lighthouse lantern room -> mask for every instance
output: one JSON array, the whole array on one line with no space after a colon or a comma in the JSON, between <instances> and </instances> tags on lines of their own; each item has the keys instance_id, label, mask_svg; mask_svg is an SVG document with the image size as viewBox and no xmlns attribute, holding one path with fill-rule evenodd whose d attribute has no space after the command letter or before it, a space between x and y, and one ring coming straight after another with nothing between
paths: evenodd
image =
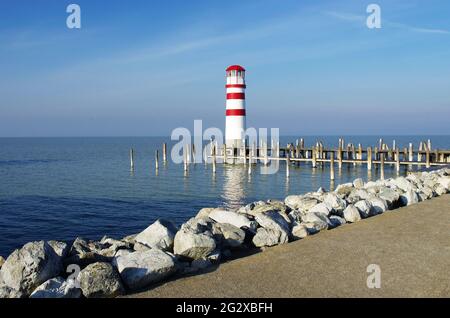
<instances>
[{"instance_id":1,"label":"lighthouse lantern room","mask_svg":"<svg viewBox=\"0 0 450 318\"><path fill-rule=\"evenodd\" d=\"M245 135L246 124L245 101L245 90L246 86L245 81L245 69L239 65L231 65L226 70L226 121L225 138L227 146L235 148L241 147L243 139Z\"/></svg>"}]
</instances>

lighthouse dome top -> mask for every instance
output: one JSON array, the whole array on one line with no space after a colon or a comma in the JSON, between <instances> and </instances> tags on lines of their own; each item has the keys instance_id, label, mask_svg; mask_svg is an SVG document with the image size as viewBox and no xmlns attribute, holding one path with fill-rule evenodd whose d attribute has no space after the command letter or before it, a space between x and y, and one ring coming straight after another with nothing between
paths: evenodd
<instances>
[{"instance_id":1,"label":"lighthouse dome top","mask_svg":"<svg viewBox=\"0 0 450 318\"><path fill-rule=\"evenodd\" d=\"M233 71L231 70L240 71L245 71L245 70L242 66L238 65L233 65L229 66L226 70L227 71Z\"/></svg>"}]
</instances>

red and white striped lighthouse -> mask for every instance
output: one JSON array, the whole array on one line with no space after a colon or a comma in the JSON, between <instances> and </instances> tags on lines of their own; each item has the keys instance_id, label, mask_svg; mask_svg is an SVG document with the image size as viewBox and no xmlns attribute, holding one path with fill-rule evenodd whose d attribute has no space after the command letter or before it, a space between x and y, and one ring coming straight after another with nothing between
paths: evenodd
<instances>
[{"instance_id":1,"label":"red and white striped lighthouse","mask_svg":"<svg viewBox=\"0 0 450 318\"><path fill-rule=\"evenodd\" d=\"M245 69L239 65L231 65L226 70L226 121L225 138L227 146L237 148L241 146L245 133L246 120L245 105L245 90L246 86L245 81Z\"/></svg>"}]
</instances>

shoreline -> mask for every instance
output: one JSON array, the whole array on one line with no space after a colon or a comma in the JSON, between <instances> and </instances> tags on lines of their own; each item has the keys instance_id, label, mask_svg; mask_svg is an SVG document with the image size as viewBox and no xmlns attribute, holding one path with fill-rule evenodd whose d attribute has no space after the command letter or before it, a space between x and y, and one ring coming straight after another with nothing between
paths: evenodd
<instances>
[{"instance_id":1,"label":"shoreline","mask_svg":"<svg viewBox=\"0 0 450 318\"><path fill-rule=\"evenodd\" d=\"M196 274L222 264L227 260L246 255L251 252L303 239L319 232L336 228L348 223L352 223L405 206L409 206L448 193L450 185L450 168L444 168L432 171L411 173L406 177L365 182L360 178L351 183L338 185L334 191L319 190L301 195L290 195L283 201L270 200L254 202L233 211L220 208L204 208L179 228L167 220L159 219L139 234L117 239L106 237L99 241L89 241L78 237L70 246L64 242L50 241L31 242L10 254L4 263L0 260L0 298L29 297L63 298L74 297L114 297L142 290L147 290L172 278Z\"/></svg>"}]
</instances>

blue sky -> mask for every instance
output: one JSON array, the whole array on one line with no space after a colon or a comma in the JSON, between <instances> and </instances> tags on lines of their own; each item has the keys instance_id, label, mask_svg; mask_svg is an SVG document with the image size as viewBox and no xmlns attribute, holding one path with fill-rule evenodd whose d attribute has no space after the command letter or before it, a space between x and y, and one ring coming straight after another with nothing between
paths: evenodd
<instances>
[{"instance_id":1,"label":"blue sky","mask_svg":"<svg viewBox=\"0 0 450 318\"><path fill-rule=\"evenodd\" d=\"M183 1L57 0L1 0L0 5L0 136L130 136L169 135L173 129L180 126L192 128L194 119L203 119L204 126L223 128L225 103L224 70L229 64L242 64L247 70L247 125L255 127L279 127L281 135L347 134L450 134L450 2L445 0L347 1L234 0L222 1ZM74 30L66 28L66 6L74 2L81 6L82 29ZM382 11L382 29L366 28L366 6L371 3L379 4Z\"/></svg>"}]
</instances>

